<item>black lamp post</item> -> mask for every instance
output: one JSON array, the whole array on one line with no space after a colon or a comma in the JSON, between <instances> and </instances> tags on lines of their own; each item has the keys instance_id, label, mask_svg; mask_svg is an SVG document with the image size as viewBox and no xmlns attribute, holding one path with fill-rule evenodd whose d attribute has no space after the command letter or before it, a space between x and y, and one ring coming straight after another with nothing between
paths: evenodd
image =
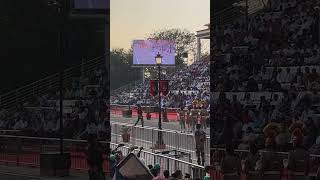
<instances>
[{"instance_id":1,"label":"black lamp post","mask_svg":"<svg viewBox=\"0 0 320 180\"><path fill-rule=\"evenodd\" d=\"M162 57L159 52L155 58L156 62L156 63L158 67L158 94L159 98L158 96L159 103L158 101L159 109L158 107L159 112L159 116L158 125L159 129L158 136L158 145L162 145L164 144L163 139L162 130L161 113L162 108L161 105L161 87L160 89L161 83L161 71Z\"/></svg>"},{"instance_id":2,"label":"black lamp post","mask_svg":"<svg viewBox=\"0 0 320 180\"><path fill-rule=\"evenodd\" d=\"M59 127L60 149L60 153L62 156L64 150L63 143L63 137L64 139L63 131L64 127L63 126L63 68L64 48L65 44L64 43L64 28L66 15L65 13L67 8L65 4L56 0L53 0L48 2L48 6L54 9L57 16L58 16L57 20L58 24L58 33L57 31L58 37L58 57L60 58L61 68L59 75L59 102L60 107L59 108L60 115L59 120Z\"/></svg>"}]
</instances>

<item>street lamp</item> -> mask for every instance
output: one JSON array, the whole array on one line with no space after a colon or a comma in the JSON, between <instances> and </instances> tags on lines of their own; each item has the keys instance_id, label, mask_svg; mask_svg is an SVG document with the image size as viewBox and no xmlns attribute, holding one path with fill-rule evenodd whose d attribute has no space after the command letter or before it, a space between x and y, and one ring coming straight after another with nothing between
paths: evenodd
<instances>
[{"instance_id":1,"label":"street lamp","mask_svg":"<svg viewBox=\"0 0 320 180\"><path fill-rule=\"evenodd\" d=\"M162 57L158 51L157 57L156 55L155 60L158 67L158 95L159 100L158 104L159 106L158 111L159 109L159 116L158 125L159 129L158 138L158 145L160 146L164 144L163 141L162 130L161 113L162 108L161 107L161 91L160 87L161 83L160 84L161 78L161 71Z\"/></svg>"}]
</instances>

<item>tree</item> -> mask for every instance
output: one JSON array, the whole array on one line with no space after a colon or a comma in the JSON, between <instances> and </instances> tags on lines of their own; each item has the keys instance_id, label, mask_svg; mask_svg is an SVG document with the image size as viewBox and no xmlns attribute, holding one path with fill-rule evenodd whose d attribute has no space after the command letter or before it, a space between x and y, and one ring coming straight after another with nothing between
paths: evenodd
<instances>
[{"instance_id":1,"label":"tree","mask_svg":"<svg viewBox=\"0 0 320 180\"><path fill-rule=\"evenodd\" d=\"M184 58L187 52L194 51L196 50L195 46L196 42L195 34L190 32L186 30L176 29L169 29L167 30L162 30L154 32L149 35L148 39L163 40L174 40L176 44L176 66L183 66L184 64Z\"/></svg>"},{"instance_id":2,"label":"tree","mask_svg":"<svg viewBox=\"0 0 320 180\"><path fill-rule=\"evenodd\" d=\"M129 61L127 51L126 53L124 49L115 49L111 51L110 56L110 75L111 79L110 83L111 89L115 89L124 85L128 83L129 82L128 77L128 71L130 67L130 63Z\"/></svg>"}]
</instances>

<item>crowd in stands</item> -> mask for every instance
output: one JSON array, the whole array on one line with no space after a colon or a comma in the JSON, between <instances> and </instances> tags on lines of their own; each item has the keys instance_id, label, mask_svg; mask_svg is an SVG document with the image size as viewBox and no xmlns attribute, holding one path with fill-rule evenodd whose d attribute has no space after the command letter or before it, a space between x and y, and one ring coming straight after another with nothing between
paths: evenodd
<instances>
[{"instance_id":1,"label":"crowd in stands","mask_svg":"<svg viewBox=\"0 0 320 180\"><path fill-rule=\"evenodd\" d=\"M238 20L226 25L217 27L215 31L216 38L213 46L216 53L211 76L215 92L211 92L213 103L212 121L211 140L215 143L235 143L237 148L248 150L251 142L257 142L259 149L264 147L264 137L262 130L269 123L278 123L281 128L280 138L276 139L278 150L288 151L283 145L291 144L291 137L288 129L292 123L301 122L307 130L303 140L303 146L313 151L319 146L319 117L320 96L318 92L320 87L320 58L319 54L320 50L318 39L318 21L317 17L318 11L314 7L319 6L320 1L307 0L301 1L287 0L274 3L272 8L249 16L248 25L242 20Z\"/></svg>"},{"instance_id":2,"label":"crowd in stands","mask_svg":"<svg viewBox=\"0 0 320 180\"><path fill-rule=\"evenodd\" d=\"M64 89L63 115L64 131L65 138L84 138L89 134L94 134L102 138L109 138L110 132L110 126L108 117L106 114L108 111L108 99L106 98L106 90L107 84L105 76L105 68L99 67L90 74L82 74L82 76L74 79L71 85ZM24 135L32 135L44 137L59 137L60 119L59 99L60 97L59 91L52 91L49 93L38 96L18 106L13 110L2 109L0 112L0 129L11 130L19 130Z\"/></svg>"},{"instance_id":3,"label":"crowd in stands","mask_svg":"<svg viewBox=\"0 0 320 180\"><path fill-rule=\"evenodd\" d=\"M172 74L164 76L164 79L170 80L169 85L169 89L170 91L168 95L162 98L164 107L174 108L178 108L182 104L185 106L191 106L194 100L201 100L209 102L210 98L209 87L210 89L209 60L202 60L184 68L181 68ZM158 103L158 98L150 95L149 86L149 81L147 78L144 83L142 82L137 83L135 86L131 87L131 93L128 88L120 90L114 93L111 97L111 104L120 104L125 105L129 104L133 105L135 104L139 104L147 106L156 106ZM129 98L129 93L131 95Z\"/></svg>"}]
</instances>

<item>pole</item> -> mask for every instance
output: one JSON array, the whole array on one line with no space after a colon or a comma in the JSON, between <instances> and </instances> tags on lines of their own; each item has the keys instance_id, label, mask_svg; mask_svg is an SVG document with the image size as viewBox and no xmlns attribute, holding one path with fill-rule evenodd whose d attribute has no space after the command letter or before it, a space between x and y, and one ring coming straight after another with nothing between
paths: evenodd
<instances>
[{"instance_id":1,"label":"pole","mask_svg":"<svg viewBox=\"0 0 320 180\"><path fill-rule=\"evenodd\" d=\"M162 145L163 143L162 135L162 131L160 130L162 130L161 115L162 108L161 107L161 87L160 89L161 83L160 84L161 78L161 67L159 63L158 68L158 84L159 82L158 86L159 106L159 116L158 127L159 125L158 141L159 145Z\"/></svg>"},{"instance_id":2,"label":"pole","mask_svg":"<svg viewBox=\"0 0 320 180\"><path fill-rule=\"evenodd\" d=\"M61 71L60 74L60 125L59 129L60 133L60 153L63 154L63 71Z\"/></svg>"},{"instance_id":3,"label":"pole","mask_svg":"<svg viewBox=\"0 0 320 180\"><path fill-rule=\"evenodd\" d=\"M248 8L249 10L248 4L248 0L246 0L246 31L248 34Z\"/></svg>"},{"instance_id":4,"label":"pole","mask_svg":"<svg viewBox=\"0 0 320 180\"><path fill-rule=\"evenodd\" d=\"M317 15L318 15L317 19L318 23L318 28L317 26L318 30L318 45L320 45L320 10L318 7L317 11L318 11Z\"/></svg>"}]
</instances>

